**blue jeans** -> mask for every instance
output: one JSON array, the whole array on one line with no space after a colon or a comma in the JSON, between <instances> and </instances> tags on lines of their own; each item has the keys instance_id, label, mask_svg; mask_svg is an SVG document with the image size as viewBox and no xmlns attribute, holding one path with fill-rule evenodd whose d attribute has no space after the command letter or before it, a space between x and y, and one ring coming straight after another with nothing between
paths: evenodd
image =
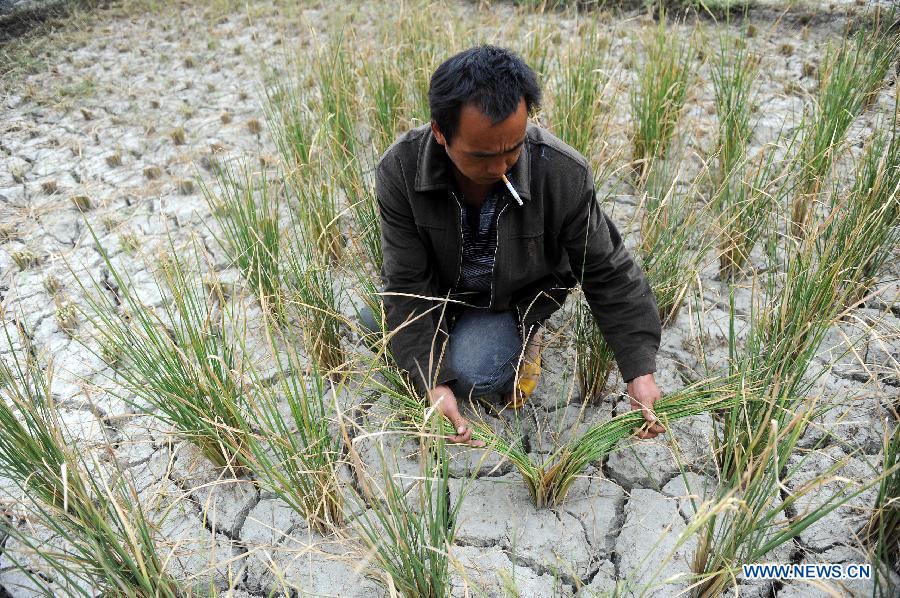
<instances>
[{"instance_id":1,"label":"blue jeans","mask_svg":"<svg viewBox=\"0 0 900 598\"><path fill-rule=\"evenodd\" d=\"M507 393L513 390L516 369L522 349L522 341L514 311L494 312L484 309L469 308L460 313L451 330L445 358L458 378L449 385L459 399L495 393ZM365 308L360 312L360 321L368 329L374 331L381 330L369 309Z\"/></svg>"}]
</instances>

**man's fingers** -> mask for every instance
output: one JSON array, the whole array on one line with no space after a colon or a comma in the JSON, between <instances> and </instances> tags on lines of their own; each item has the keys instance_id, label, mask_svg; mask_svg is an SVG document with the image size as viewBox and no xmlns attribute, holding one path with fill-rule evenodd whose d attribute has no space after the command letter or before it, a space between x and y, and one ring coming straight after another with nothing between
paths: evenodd
<instances>
[{"instance_id":1,"label":"man's fingers","mask_svg":"<svg viewBox=\"0 0 900 598\"><path fill-rule=\"evenodd\" d=\"M656 437L658 435L655 433L653 433L648 430L645 430L638 428L635 434L638 438L643 439L651 439Z\"/></svg>"},{"instance_id":2,"label":"man's fingers","mask_svg":"<svg viewBox=\"0 0 900 598\"><path fill-rule=\"evenodd\" d=\"M654 411L648 407L642 407L642 414L647 424L647 428L657 433L657 434L665 432L665 429L660 422Z\"/></svg>"}]
</instances>

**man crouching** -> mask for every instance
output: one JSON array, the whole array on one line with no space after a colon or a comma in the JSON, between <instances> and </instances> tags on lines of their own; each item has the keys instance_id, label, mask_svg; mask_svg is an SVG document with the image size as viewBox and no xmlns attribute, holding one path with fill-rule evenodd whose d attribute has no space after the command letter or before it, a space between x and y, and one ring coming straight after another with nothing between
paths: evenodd
<instances>
[{"instance_id":1,"label":"man crouching","mask_svg":"<svg viewBox=\"0 0 900 598\"><path fill-rule=\"evenodd\" d=\"M512 408L520 406L534 390L540 371L541 325L561 306L570 290L579 282L597 323L615 357L634 409L642 409L647 424L638 435L647 439L665 431L651 409L661 395L653 376L661 329L656 302L646 278L624 246L619 232L597 204L591 170L585 157L527 118L540 106L541 95L535 74L515 53L493 46L480 46L459 53L440 65L431 78L429 92L431 123L405 133L386 151L377 168L376 189L382 232L384 303L393 356L456 428L455 442L471 442L471 429L459 410L457 398L501 392Z\"/></svg>"}]
</instances>

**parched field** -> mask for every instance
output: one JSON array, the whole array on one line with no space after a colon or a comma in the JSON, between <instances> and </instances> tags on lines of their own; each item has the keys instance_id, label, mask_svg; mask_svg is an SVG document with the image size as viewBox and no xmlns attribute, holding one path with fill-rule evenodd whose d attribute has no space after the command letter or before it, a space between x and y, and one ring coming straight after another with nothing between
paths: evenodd
<instances>
[{"instance_id":1,"label":"parched field","mask_svg":"<svg viewBox=\"0 0 900 598\"><path fill-rule=\"evenodd\" d=\"M0 596L675 596L896 596L900 588L898 491L900 439L900 154L897 19L883 2L754 3L746 17L716 1L684 13L674 1L665 16L636 4L580 11L496 2L127 2L74 12L0 46ZM650 277L665 323L656 376L665 396L657 411L669 432L653 440L637 441L622 381L578 290L552 320L541 382L527 406L515 412L490 395L465 406L485 450L444 444L445 424L408 385L385 349L384 336L368 334L356 321L362 305L378 308L380 245L372 173L376 160L401 131L428 121L427 81L435 66L455 52L481 42L512 47L540 74L545 102L534 119L591 159L599 200ZM870 563L873 577L865 580L749 580L742 563Z\"/></svg>"}]
</instances>

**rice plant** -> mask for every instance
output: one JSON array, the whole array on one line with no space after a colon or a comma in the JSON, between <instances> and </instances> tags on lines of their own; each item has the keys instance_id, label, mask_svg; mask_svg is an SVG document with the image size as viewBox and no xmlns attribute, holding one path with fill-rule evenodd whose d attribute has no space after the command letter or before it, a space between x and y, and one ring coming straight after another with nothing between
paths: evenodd
<instances>
[{"instance_id":1,"label":"rice plant","mask_svg":"<svg viewBox=\"0 0 900 598\"><path fill-rule=\"evenodd\" d=\"M680 164L671 165L662 161L654 164L647 175L641 220L641 242L638 251L641 265L648 278L657 301L660 317L664 325L673 321L696 278L709 236L703 235L699 218L700 214L690 203L697 188L697 180L690 183L687 190L682 189L685 184L679 180Z\"/></svg>"},{"instance_id":2,"label":"rice plant","mask_svg":"<svg viewBox=\"0 0 900 598\"><path fill-rule=\"evenodd\" d=\"M760 149L753 158L743 158L726 177L717 191L712 203L713 211L719 215L720 237L718 251L720 276L724 279L732 278L743 270L755 245L765 231L770 230L769 221L789 189L785 183L788 174L785 170L790 161L779 157L781 137L775 142Z\"/></svg>"},{"instance_id":3,"label":"rice plant","mask_svg":"<svg viewBox=\"0 0 900 598\"><path fill-rule=\"evenodd\" d=\"M401 130L404 108L404 73L399 69L396 52L380 54L377 58L371 59L365 65L367 91L372 103L369 120L376 154L381 155L393 142Z\"/></svg>"},{"instance_id":4,"label":"rice plant","mask_svg":"<svg viewBox=\"0 0 900 598\"><path fill-rule=\"evenodd\" d=\"M633 132L633 145L632 162L638 170L640 180L645 177L653 161L666 155L686 100L690 76L690 66L694 57L689 40L680 40L667 29L665 17L661 14L658 26L645 43L644 62L638 70L636 84L632 87L630 101Z\"/></svg>"},{"instance_id":5,"label":"rice plant","mask_svg":"<svg viewBox=\"0 0 900 598\"><path fill-rule=\"evenodd\" d=\"M570 46L560 60L561 64L555 87L553 106L552 128L559 138L590 159L599 141L596 131L602 117L611 118L612 112L603 102L605 93L613 80L606 69L607 55L599 49L601 39L605 41L596 29L586 34L579 46Z\"/></svg>"},{"instance_id":6,"label":"rice plant","mask_svg":"<svg viewBox=\"0 0 900 598\"><path fill-rule=\"evenodd\" d=\"M344 251L344 243L340 228L342 220L339 194L335 181L323 160L317 162L307 173L299 176L290 176L285 180L289 201L290 210L291 232L307 246L321 260L337 263Z\"/></svg>"},{"instance_id":7,"label":"rice plant","mask_svg":"<svg viewBox=\"0 0 900 598\"><path fill-rule=\"evenodd\" d=\"M285 285L287 289L287 308L290 319L297 322L299 329L303 331L303 346L310 359L324 375L336 375L347 364L347 356L341 342L344 318L341 312L341 298L337 283L336 274L329 264L321 259L315 250L305 245L303 239L296 239L289 251L285 265Z\"/></svg>"},{"instance_id":8,"label":"rice plant","mask_svg":"<svg viewBox=\"0 0 900 598\"><path fill-rule=\"evenodd\" d=\"M895 426L889 437L885 434L882 469L883 475L878 487L878 492L872 517L866 528L866 535L876 557L876 562L887 563L896 571L900 562L900 426ZM889 596L897 590L893 583L890 571L884 571L877 565L873 568L875 585L881 596Z\"/></svg>"},{"instance_id":9,"label":"rice plant","mask_svg":"<svg viewBox=\"0 0 900 598\"><path fill-rule=\"evenodd\" d=\"M100 347L114 348L119 358L116 380L128 391L121 397L173 426L185 438L195 444L208 459L218 466L243 466L248 431L243 418L246 398L242 378L242 363L235 341L226 334L228 313L222 298L209 293L196 272L187 270L189 262L195 270L202 263L196 243L189 245L183 259L170 239L170 253L159 255L159 267L154 279L157 292L167 299L159 310L146 306L137 295L129 275L119 272L94 236L109 277L102 282L92 278L86 282L79 281L88 305L86 316L96 329Z\"/></svg>"},{"instance_id":10,"label":"rice plant","mask_svg":"<svg viewBox=\"0 0 900 598\"><path fill-rule=\"evenodd\" d=\"M339 40L332 55L320 47L315 65L317 76L326 78L318 83L323 86L321 105L311 109L312 97L302 91L304 78L297 64L287 67L297 74L266 88L265 110L268 126L278 147L282 162L284 192L292 215L292 230L329 259L339 260L342 252L339 200L332 172L326 166L332 156L339 176L343 176L353 158L356 146L354 110L349 106L356 99L348 96L353 93L343 73L350 68ZM336 75L330 72L334 64L342 70Z\"/></svg>"},{"instance_id":11,"label":"rice plant","mask_svg":"<svg viewBox=\"0 0 900 598\"><path fill-rule=\"evenodd\" d=\"M759 58L750 52L744 39L735 40L724 36L720 39L717 58L711 71L718 122L718 134L715 153L718 160L717 187L726 184L743 160L746 147L751 135L750 121L752 98L751 89L759 73Z\"/></svg>"},{"instance_id":12,"label":"rice plant","mask_svg":"<svg viewBox=\"0 0 900 598\"><path fill-rule=\"evenodd\" d=\"M895 38L881 32L861 33L852 40L845 40L837 50L830 47L826 53L819 76L819 87L817 101L805 127L805 134L797 156L797 178L791 210L792 233L798 237L809 234L817 200L837 154L841 148L848 129L883 83L886 73L896 56L897 42Z\"/></svg>"},{"instance_id":13,"label":"rice plant","mask_svg":"<svg viewBox=\"0 0 900 598\"><path fill-rule=\"evenodd\" d=\"M579 387L580 396L586 401L601 398L611 374L615 366L615 360L611 349L604 339L587 302L581 297L576 308L572 333L575 340L576 351L575 362L576 379Z\"/></svg>"},{"instance_id":14,"label":"rice plant","mask_svg":"<svg viewBox=\"0 0 900 598\"><path fill-rule=\"evenodd\" d=\"M19 502L15 510L25 515L29 525L21 527L0 520L0 529L28 549L31 559L37 558L70 595L94 596L97 590L106 595L124 595L140 597L172 597L184 595L183 589L165 570L165 558L155 550L151 525L141 509L135 489L117 467L108 472L94 454L89 455L72 446L57 412L52 393L53 364L42 368L23 328L19 323L18 330L23 347L14 348L9 329L5 329L6 343L11 352L11 363L0 359L0 380L6 381L0 402L0 475L12 481L27 499ZM40 586L46 586L45 576L23 568L23 573ZM8 545L4 555L20 566L16 555ZM64 541L55 546L39 530Z\"/></svg>"},{"instance_id":15,"label":"rice plant","mask_svg":"<svg viewBox=\"0 0 900 598\"><path fill-rule=\"evenodd\" d=\"M398 61L400 71L404 74L405 85L404 94L410 127L430 122L430 107L428 99L428 90L431 76L443 57L449 56L453 49L460 46L452 40L457 20L445 15L433 14L441 9L439 5L431 5L427 11L415 10L404 11L395 22L391 23L392 29L387 34L393 38L398 30L403 32L402 41L399 46Z\"/></svg>"},{"instance_id":16,"label":"rice plant","mask_svg":"<svg viewBox=\"0 0 900 598\"><path fill-rule=\"evenodd\" d=\"M261 302L265 302L277 315L283 312L280 269L281 233L279 225L280 189L275 188L268 180L264 170L256 174L245 164L234 166L226 164L216 164L215 171L218 192L211 190L205 183L201 183L202 192L220 228L220 234L212 235L233 264L238 267Z\"/></svg>"},{"instance_id":17,"label":"rice plant","mask_svg":"<svg viewBox=\"0 0 900 598\"><path fill-rule=\"evenodd\" d=\"M795 538L811 525L878 482L877 478L854 485L854 481L841 478L836 474L845 461L836 463L826 471L789 493L783 492L784 484L802 470L808 455L788 466L788 457L795 453L796 446L814 410L804 412L800 411L780 424L773 419L759 436L765 439L757 455L740 461L740 468L722 473L723 479L713 498L699 509L697 516L703 523L692 567L698 578L696 585L697 595L705 598L722 595L732 586L744 563L764 562L775 548ZM786 517L785 512L797 508L798 501L830 482L839 481L840 487L828 496L815 508L806 509L791 517Z\"/></svg>"},{"instance_id":18,"label":"rice plant","mask_svg":"<svg viewBox=\"0 0 900 598\"><path fill-rule=\"evenodd\" d=\"M837 211L837 218L857 225L827 226L824 232L825 239L832 234L845 236L832 241L834 246L845 244L860 251L857 277L859 284L857 295L846 298L854 304L871 288L883 266L891 259L900 240L900 229L890 224L900 222L900 131L897 108L889 126L880 127L869 141L858 164L852 186L843 203L835 196L832 209ZM866 230L864 244L851 236Z\"/></svg>"},{"instance_id":19,"label":"rice plant","mask_svg":"<svg viewBox=\"0 0 900 598\"><path fill-rule=\"evenodd\" d=\"M358 100L358 84L356 71L348 54L348 46L342 34L331 39L328 49L319 48L314 65L314 69L320 93L319 117L326 122L333 157L338 161L340 170L346 169L349 163L354 160L358 150L357 125L359 111Z\"/></svg>"},{"instance_id":20,"label":"rice plant","mask_svg":"<svg viewBox=\"0 0 900 598\"><path fill-rule=\"evenodd\" d=\"M384 484L362 483L371 495L366 497L369 508L354 521L354 526L372 559L390 579L389 584L402 596L442 597L450 594L449 551L455 537L462 500L450 506L450 460L446 450L440 423L442 416L432 407L417 415L420 472L412 488L407 493L407 484L392 471L384 471Z\"/></svg>"},{"instance_id":21,"label":"rice plant","mask_svg":"<svg viewBox=\"0 0 900 598\"><path fill-rule=\"evenodd\" d=\"M529 28L525 34L525 39L516 51L538 76L539 85L547 80L551 62L550 57L550 50L559 40L559 34L551 24L536 24L533 28Z\"/></svg>"},{"instance_id":22,"label":"rice plant","mask_svg":"<svg viewBox=\"0 0 900 598\"><path fill-rule=\"evenodd\" d=\"M343 443L337 420L341 415L335 404L344 386L343 377L336 385L320 374L315 365L304 365L295 347L297 343L291 334L276 326L266 325L267 341L272 354L265 367L275 367L274 381L268 382L255 367L249 368L249 376L253 383L252 400L246 416L252 428L258 431L250 445L254 471L261 486L275 494L305 518L313 530L325 535L344 523L343 496L339 483L339 469L342 463ZM283 347L283 354L279 354L277 347Z\"/></svg>"},{"instance_id":23,"label":"rice plant","mask_svg":"<svg viewBox=\"0 0 900 598\"><path fill-rule=\"evenodd\" d=\"M311 163L320 127L316 125L315 117L309 106L309 97L302 92L302 78L297 65L288 66L295 74L291 76L276 76L274 83L264 89L266 98L263 107L268 128L275 142L289 176L299 176L305 167Z\"/></svg>"},{"instance_id":24,"label":"rice plant","mask_svg":"<svg viewBox=\"0 0 900 598\"><path fill-rule=\"evenodd\" d=\"M372 155L367 153L357 158L347 167L351 174L344 180L343 185L354 223L354 231L349 241L355 248L357 254L364 256L371 268L376 272L380 272L383 261L383 256L381 242L381 231L373 173L376 166L367 158Z\"/></svg>"}]
</instances>

